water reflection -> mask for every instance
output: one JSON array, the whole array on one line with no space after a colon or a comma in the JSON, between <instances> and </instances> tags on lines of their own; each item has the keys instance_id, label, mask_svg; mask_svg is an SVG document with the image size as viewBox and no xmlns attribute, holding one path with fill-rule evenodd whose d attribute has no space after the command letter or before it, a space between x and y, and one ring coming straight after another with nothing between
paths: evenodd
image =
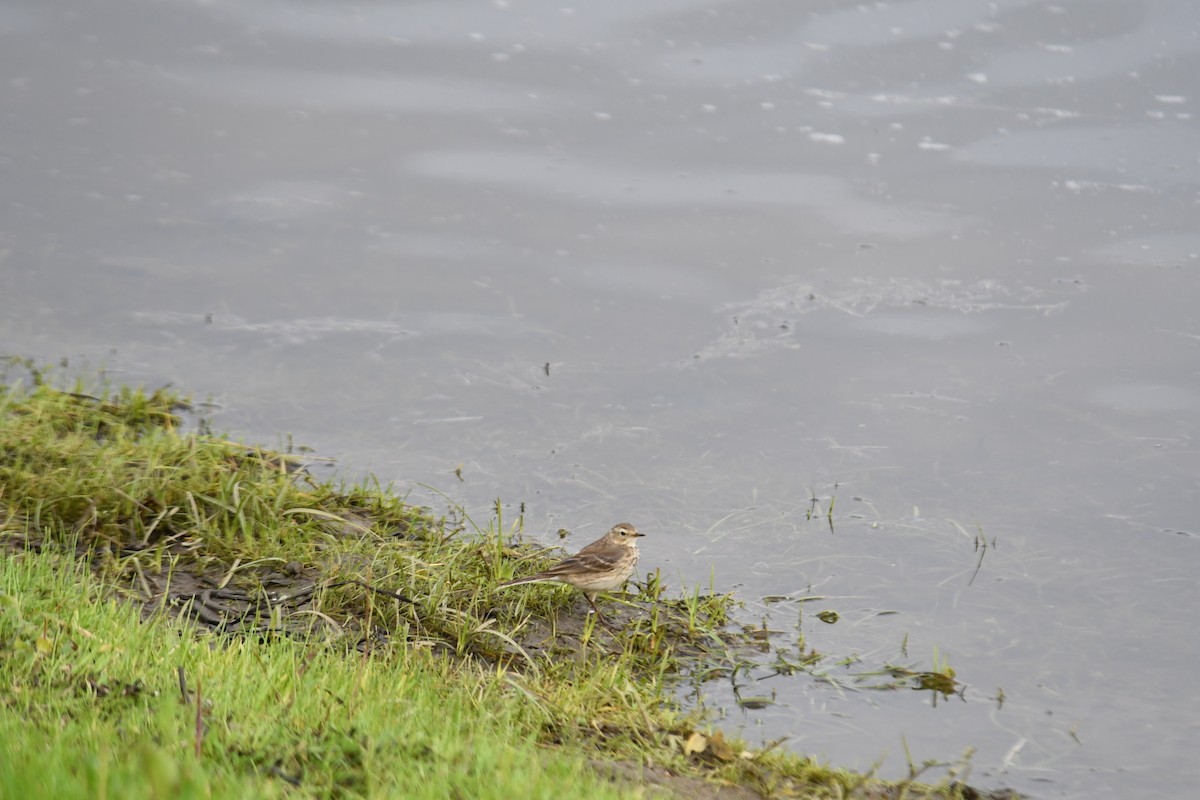
<instances>
[{"instance_id":1,"label":"water reflection","mask_svg":"<svg viewBox=\"0 0 1200 800\"><path fill-rule=\"evenodd\" d=\"M634 208L644 205L690 207L714 205L744 208L748 205L762 204L799 206L845 231L903 237L921 236L952 227L953 221L933 212L901 213L887 206L860 198L842 182L823 176L792 174L753 174L665 172L643 167L637 169L533 157L514 151L488 153L476 152L424 153L407 161L404 170L461 183L477 182L507 184L517 191L535 192L562 200Z\"/></svg>"}]
</instances>

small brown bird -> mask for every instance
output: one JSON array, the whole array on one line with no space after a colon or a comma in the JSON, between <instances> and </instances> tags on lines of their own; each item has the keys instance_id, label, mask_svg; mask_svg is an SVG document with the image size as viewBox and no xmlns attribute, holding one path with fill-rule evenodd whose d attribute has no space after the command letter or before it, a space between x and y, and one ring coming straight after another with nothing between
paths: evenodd
<instances>
[{"instance_id":1,"label":"small brown bird","mask_svg":"<svg viewBox=\"0 0 1200 800\"><path fill-rule=\"evenodd\" d=\"M569 557L549 568L530 576L516 579L499 584L497 589L536 582L559 582L568 584L582 591L601 624L609 627L607 622L595 604L595 598L600 592L609 591L620 587L634 574L639 557L639 550L635 539L645 536L629 523L618 523L601 538L583 548L578 554Z\"/></svg>"}]
</instances>

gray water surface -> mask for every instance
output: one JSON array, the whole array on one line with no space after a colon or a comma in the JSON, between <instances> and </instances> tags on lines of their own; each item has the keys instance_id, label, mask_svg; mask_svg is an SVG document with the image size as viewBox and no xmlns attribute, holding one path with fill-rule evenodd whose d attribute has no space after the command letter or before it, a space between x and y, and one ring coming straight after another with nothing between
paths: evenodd
<instances>
[{"instance_id":1,"label":"gray water surface","mask_svg":"<svg viewBox=\"0 0 1200 800\"><path fill-rule=\"evenodd\" d=\"M766 709L740 711L727 682L702 687L725 727L844 765L906 775L906 757L953 761L973 747L971 782L1047 797L1190 797L1196 788L1200 701L1195 689L1200 510L1200 12L1192 0L816 2L384 2L65 0L0 5L0 349L152 386L168 382L220 403L214 426L270 444L286 431L356 475L368 470L435 507L459 501L479 520L498 496L532 539L583 544L621 519L647 532L642 561L676 585L713 582L747 602L747 618L767 616L781 649L803 641L829 657L815 676L742 676L741 695L774 696ZM965 692L934 704L929 692L868 690L853 675L898 663L928 670L936 657L954 668Z\"/></svg>"}]
</instances>

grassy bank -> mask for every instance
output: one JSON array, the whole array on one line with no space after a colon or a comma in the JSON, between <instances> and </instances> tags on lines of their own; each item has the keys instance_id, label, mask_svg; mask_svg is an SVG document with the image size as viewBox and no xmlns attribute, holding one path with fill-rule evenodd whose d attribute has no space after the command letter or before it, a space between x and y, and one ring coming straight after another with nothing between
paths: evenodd
<instances>
[{"instance_id":1,"label":"grassy bank","mask_svg":"<svg viewBox=\"0 0 1200 800\"><path fill-rule=\"evenodd\" d=\"M621 793L599 778L578 751L541 748L532 733L553 718L542 700L531 701L520 678L455 662L422 648L401 647L368 656L286 636L261 639L222 637L158 616L142 623L135 605L105 598L106 592L71 556L8 558L0 585L3 713L0 717L0 797L278 797L295 793L323 797L558 797L563 785L575 787L578 796L617 797Z\"/></svg>"},{"instance_id":2,"label":"grassy bank","mask_svg":"<svg viewBox=\"0 0 1200 800\"><path fill-rule=\"evenodd\" d=\"M521 543L520 530L495 517L487 526L437 518L405 504L385 486L334 484L311 477L298 457L179 430L186 404L170 393L62 391L45 384L38 373L12 369L0 399L0 543L4 544L0 599L0 796L608 797L645 794L649 775L682 797L729 786L775 796L954 796L949 787L887 786L866 776L830 769L781 750L748 752L672 702L672 680L734 664L744 643L728 624L731 599L695 591L668 598L653 574L639 582L639 594L606 602L620 625L615 635L593 626L577 593L548 585L497 594L495 584L547 564L554 556ZM615 773L626 777L613 784L599 775Z\"/></svg>"}]
</instances>

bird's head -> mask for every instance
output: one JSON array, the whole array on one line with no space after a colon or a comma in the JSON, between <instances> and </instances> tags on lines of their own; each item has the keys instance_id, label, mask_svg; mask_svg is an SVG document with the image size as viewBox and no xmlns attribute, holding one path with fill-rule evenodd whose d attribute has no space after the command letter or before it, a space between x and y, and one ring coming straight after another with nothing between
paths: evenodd
<instances>
[{"instance_id":1,"label":"bird's head","mask_svg":"<svg viewBox=\"0 0 1200 800\"><path fill-rule=\"evenodd\" d=\"M615 541L624 544L635 544L636 538L644 536L632 524L626 523L618 523L609 532L608 537Z\"/></svg>"}]
</instances>

